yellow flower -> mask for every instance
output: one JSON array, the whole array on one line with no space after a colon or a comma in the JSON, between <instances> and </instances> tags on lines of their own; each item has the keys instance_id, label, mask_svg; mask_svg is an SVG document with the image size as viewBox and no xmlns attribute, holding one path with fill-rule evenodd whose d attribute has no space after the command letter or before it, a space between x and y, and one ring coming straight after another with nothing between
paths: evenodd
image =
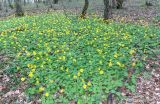
<instances>
[{"instance_id":1,"label":"yellow flower","mask_svg":"<svg viewBox=\"0 0 160 104\"><path fill-rule=\"evenodd\" d=\"M124 64L122 64L119 62L117 62L117 65L121 66L119 67L124 67Z\"/></svg>"},{"instance_id":2,"label":"yellow flower","mask_svg":"<svg viewBox=\"0 0 160 104\"><path fill-rule=\"evenodd\" d=\"M78 72L78 76L80 76L80 74L82 73Z\"/></svg>"},{"instance_id":3,"label":"yellow flower","mask_svg":"<svg viewBox=\"0 0 160 104\"><path fill-rule=\"evenodd\" d=\"M59 68L62 70L64 70L63 67L63 66Z\"/></svg>"},{"instance_id":4,"label":"yellow flower","mask_svg":"<svg viewBox=\"0 0 160 104\"><path fill-rule=\"evenodd\" d=\"M87 85L85 83L83 86L84 89L87 89Z\"/></svg>"},{"instance_id":5,"label":"yellow flower","mask_svg":"<svg viewBox=\"0 0 160 104\"><path fill-rule=\"evenodd\" d=\"M67 35L71 33L70 32L68 29L66 32Z\"/></svg>"},{"instance_id":6,"label":"yellow flower","mask_svg":"<svg viewBox=\"0 0 160 104\"><path fill-rule=\"evenodd\" d=\"M57 50L54 52L57 53L61 51Z\"/></svg>"},{"instance_id":7,"label":"yellow flower","mask_svg":"<svg viewBox=\"0 0 160 104\"><path fill-rule=\"evenodd\" d=\"M32 67L34 70L37 66L36 65L32 65Z\"/></svg>"},{"instance_id":8,"label":"yellow flower","mask_svg":"<svg viewBox=\"0 0 160 104\"><path fill-rule=\"evenodd\" d=\"M37 53L40 55L42 55L42 52Z\"/></svg>"},{"instance_id":9,"label":"yellow flower","mask_svg":"<svg viewBox=\"0 0 160 104\"><path fill-rule=\"evenodd\" d=\"M121 66L121 63L119 62L117 62L117 65Z\"/></svg>"},{"instance_id":10,"label":"yellow flower","mask_svg":"<svg viewBox=\"0 0 160 104\"><path fill-rule=\"evenodd\" d=\"M53 83L54 81L55 80L50 80L50 83Z\"/></svg>"},{"instance_id":11,"label":"yellow flower","mask_svg":"<svg viewBox=\"0 0 160 104\"><path fill-rule=\"evenodd\" d=\"M123 64L121 64L121 67L125 67L125 65Z\"/></svg>"},{"instance_id":12,"label":"yellow flower","mask_svg":"<svg viewBox=\"0 0 160 104\"><path fill-rule=\"evenodd\" d=\"M61 89L60 92L63 93L64 91L64 89Z\"/></svg>"},{"instance_id":13,"label":"yellow flower","mask_svg":"<svg viewBox=\"0 0 160 104\"><path fill-rule=\"evenodd\" d=\"M23 46L22 50L24 51L25 49Z\"/></svg>"},{"instance_id":14,"label":"yellow flower","mask_svg":"<svg viewBox=\"0 0 160 104\"><path fill-rule=\"evenodd\" d=\"M48 45L48 43L45 43L46 48Z\"/></svg>"},{"instance_id":15,"label":"yellow flower","mask_svg":"<svg viewBox=\"0 0 160 104\"><path fill-rule=\"evenodd\" d=\"M134 61L132 64L132 66L133 68L136 64Z\"/></svg>"},{"instance_id":16,"label":"yellow flower","mask_svg":"<svg viewBox=\"0 0 160 104\"><path fill-rule=\"evenodd\" d=\"M36 82L36 85L40 84L39 83L38 79Z\"/></svg>"},{"instance_id":17,"label":"yellow flower","mask_svg":"<svg viewBox=\"0 0 160 104\"><path fill-rule=\"evenodd\" d=\"M40 92L44 91L45 88L41 86L39 89L39 93Z\"/></svg>"},{"instance_id":18,"label":"yellow flower","mask_svg":"<svg viewBox=\"0 0 160 104\"><path fill-rule=\"evenodd\" d=\"M73 79L77 79L77 76L75 75L74 74Z\"/></svg>"},{"instance_id":19,"label":"yellow flower","mask_svg":"<svg viewBox=\"0 0 160 104\"><path fill-rule=\"evenodd\" d=\"M20 70L20 67L17 67L17 70Z\"/></svg>"},{"instance_id":20,"label":"yellow flower","mask_svg":"<svg viewBox=\"0 0 160 104\"><path fill-rule=\"evenodd\" d=\"M35 69L32 69L31 72L35 72Z\"/></svg>"},{"instance_id":21,"label":"yellow flower","mask_svg":"<svg viewBox=\"0 0 160 104\"><path fill-rule=\"evenodd\" d=\"M47 93L46 91L45 96L48 97L49 95L48 91Z\"/></svg>"},{"instance_id":22,"label":"yellow flower","mask_svg":"<svg viewBox=\"0 0 160 104\"><path fill-rule=\"evenodd\" d=\"M130 50L130 52L129 52L132 56L135 52L135 50Z\"/></svg>"},{"instance_id":23,"label":"yellow flower","mask_svg":"<svg viewBox=\"0 0 160 104\"><path fill-rule=\"evenodd\" d=\"M76 59L73 59L74 64L76 61Z\"/></svg>"},{"instance_id":24,"label":"yellow flower","mask_svg":"<svg viewBox=\"0 0 160 104\"><path fill-rule=\"evenodd\" d=\"M82 81L83 82L85 82L83 78Z\"/></svg>"},{"instance_id":25,"label":"yellow flower","mask_svg":"<svg viewBox=\"0 0 160 104\"><path fill-rule=\"evenodd\" d=\"M23 77L22 76L21 81L24 81L26 79Z\"/></svg>"},{"instance_id":26,"label":"yellow flower","mask_svg":"<svg viewBox=\"0 0 160 104\"><path fill-rule=\"evenodd\" d=\"M21 54L21 53L20 51L17 55L18 58Z\"/></svg>"},{"instance_id":27,"label":"yellow flower","mask_svg":"<svg viewBox=\"0 0 160 104\"><path fill-rule=\"evenodd\" d=\"M66 72L69 72L67 67Z\"/></svg>"},{"instance_id":28,"label":"yellow flower","mask_svg":"<svg viewBox=\"0 0 160 104\"><path fill-rule=\"evenodd\" d=\"M91 86L91 82L90 81L86 84L89 86Z\"/></svg>"},{"instance_id":29,"label":"yellow flower","mask_svg":"<svg viewBox=\"0 0 160 104\"><path fill-rule=\"evenodd\" d=\"M116 52L114 55L114 58L117 58L118 56L118 54Z\"/></svg>"},{"instance_id":30,"label":"yellow flower","mask_svg":"<svg viewBox=\"0 0 160 104\"><path fill-rule=\"evenodd\" d=\"M26 56L30 56L31 54L28 52L26 52Z\"/></svg>"},{"instance_id":31,"label":"yellow flower","mask_svg":"<svg viewBox=\"0 0 160 104\"><path fill-rule=\"evenodd\" d=\"M104 75L104 71L102 69L99 73L102 75L103 73Z\"/></svg>"},{"instance_id":32,"label":"yellow flower","mask_svg":"<svg viewBox=\"0 0 160 104\"><path fill-rule=\"evenodd\" d=\"M126 46L124 44L120 44L121 48L122 47Z\"/></svg>"},{"instance_id":33,"label":"yellow flower","mask_svg":"<svg viewBox=\"0 0 160 104\"><path fill-rule=\"evenodd\" d=\"M33 77L33 72L30 72L28 76L31 78Z\"/></svg>"},{"instance_id":34,"label":"yellow flower","mask_svg":"<svg viewBox=\"0 0 160 104\"><path fill-rule=\"evenodd\" d=\"M65 56L61 56L60 58L59 56L59 60L65 60Z\"/></svg>"},{"instance_id":35,"label":"yellow flower","mask_svg":"<svg viewBox=\"0 0 160 104\"><path fill-rule=\"evenodd\" d=\"M37 57L36 56L36 60L39 60L41 58Z\"/></svg>"},{"instance_id":36,"label":"yellow flower","mask_svg":"<svg viewBox=\"0 0 160 104\"><path fill-rule=\"evenodd\" d=\"M37 52L33 51L33 55L36 55L36 53Z\"/></svg>"},{"instance_id":37,"label":"yellow flower","mask_svg":"<svg viewBox=\"0 0 160 104\"><path fill-rule=\"evenodd\" d=\"M84 69L83 70L81 67L80 72L83 73Z\"/></svg>"},{"instance_id":38,"label":"yellow flower","mask_svg":"<svg viewBox=\"0 0 160 104\"><path fill-rule=\"evenodd\" d=\"M101 61L100 59L99 64L103 65L101 64L103 63L102 60Z\"/></svg>"},{"instance_id":39,"label":"yellow flower","mask_svg":"<svg viewBox=\"0 0 160 104\"><path fill-rule=\"evenodd\" d=\"M43 64L39 66L42 68L45 66Z\"/></svg>"},{"instance_id":40,"label":"yellow flower","mask_svg":"<svg viewBox=\"0 0 160 104\"><path fill-rule=\"evenodd\" d=\"M27 64L27 67L30 68L31 66L31 64Z\"/></svg>"},{"instance_id":41,"label":"yellow flower","mask_svg":"<svg viewBox=\"0 0 160 104\"><path fill-rule=\"evenodd\" d=\"M97 52L100 54L102 54L103 51L99 49L97 49Z\"/></svg>"},{"instance_id":42,"label":"yellow flower","mask_svg":"<svg viewBox=\"0 0 160 104\"><path fill-rule=\"evenodd\" d=\"M112 66L112 62L109 62L109 67L111 67Z\"/></svg>"},{"instance_id":43,"label":"yellow flower","mask_svg":"<svg viewBox=\"0 0 160 104\"><path fill-rule=\"evenodd\" d=\"M47 51L50 52L52 50L48 47L47 46Z\"/></svg>"}]
</instances>

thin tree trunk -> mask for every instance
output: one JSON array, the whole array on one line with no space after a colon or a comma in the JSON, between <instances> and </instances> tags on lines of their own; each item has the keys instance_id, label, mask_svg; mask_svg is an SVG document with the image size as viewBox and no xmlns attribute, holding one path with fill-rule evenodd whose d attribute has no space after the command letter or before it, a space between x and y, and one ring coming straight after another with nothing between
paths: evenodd
<instances>
[{"instance_id":1,"label":"thin tree trunk","mask_svg":"<svg viewBox=\"0 0 160 104\"><path fill-rule=\"evenodd\" d=\"M2 6L2 2L0 0L0 10L4 9L3 8Z\"/></svg>"},{"instance_id":2,"label":"thin tree trunk","mask_svg":"<svg viewBox=\"0 0 160 104\"><path fill-rule=\"evenodd\" d=\"M11 2L11 0L8 0L9 7L12 9L14 8Z\"/></svg>"},{"instance_id":3,"label":"thin tree trunk","mask_svg":"<svg viewBox=\"0 0 160 104\"><path fill-rule=\"evenodd\" d=\"M116 4L117 6L116 1L116 0L112 0L112 8L116 8Z\"/></svg>"},{"instance_id":4,"label":"thin tree trunk","mask_svg":"<svg viewBox=\"0 0 160 104\"><path fill-rule=\"evenodd\" d=\"M104 11L104 20L105 20L109 19L110 15L110 11L109 0L104 0L104 8L105 6Z\"/></svg>"},{"instance_id":5,"label":"thin tree trunk","mask_svg":"<svg viewBox=\"0 0 160 104\"><path fill-rule=\"evenodd\" d=\"M58 4L58 0L54 0L54 4Z\"/></svg>"},{"instance_id":6,"label":"thin tree trunk","mask_svg":"<svg viewBox=\"0 0 160 104\"><path fill-rule=\"evenodd\" d=\"M21 4L21 0L16 0L16 16L24 16L24 12Z\"/></svg>"},{"instance_id":7,"label":"thin tree trunk","mask_svg":"<svg viewBox=\"0 0 160 104\"><path fill-rule=\"evenodd\" d=\"M89 1L87 0L85 0L85 5L84 6L80 17L83 18L85 18L87 13L87 10L89 5Z\"/></svg>"},{"instance_id":8,"label":"thin tree trunk","mask_svg":"<svg viewBox=\"0 0 160 104\"><path fill-rule=\"evenodd\" d=\"M5 12L9 12L8 11L7 1L5 0L4 2Z\"/></svg>"},{"instance_id":9,"label":"thin tree trunk","mask_svg":"<svg viewBox=\"0 0 160 104\"><path fill-rule=\"evenodd\" d=\"M26 4L26 0L24 0L24 7Z\"/></svg>"}]
</instances>

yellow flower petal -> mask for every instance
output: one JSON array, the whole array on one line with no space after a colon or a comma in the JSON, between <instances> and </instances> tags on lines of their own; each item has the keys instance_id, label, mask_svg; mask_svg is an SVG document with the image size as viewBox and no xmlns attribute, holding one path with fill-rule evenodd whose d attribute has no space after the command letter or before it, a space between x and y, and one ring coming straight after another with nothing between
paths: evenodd
<instances>
[{"instance_id":1,"label":"yellow flower petal","mask_svg":"<svg viewBox=\"0 0 160 104\"><path fill-rule=\"evenodd\" d=\"M80 76L80 74L82 73L78 72L78 76Z\"/></svg>"},{"instance_id":2,"label":"yellow flower petal","mask_svg":"<svg viewBox=\"0 0 160 104\"><path fill-rule=\"evenodd\" d=\"M28 76L31 78L33 77L33 73L31 71Z\"/></svg>"},{"instance_id":3,"label":"yellow flower petal","mask_svg":"<svg viewBox=\"0 0 160 104\"><path fill-rule=\"evenodd\" d=\"M48 97L49 95L48 91L47 93L46 91L45 96Z\"/></svg>"},{"instance_id":4,"label":"yellow flower petal","mask_svg":"<svg viewBox=\"0 0 160 104\"><path fill-rule=\"evenodd\" d=\"M73 79L77 79L77 76L75 75L74 74Z\"/></svg>"},{"instance_id":5,"label":"yellow flower petal","mask_svg":"<svg viewBox=\"0 0 160 104\"><path fill-rule=\"evenodd\" d=\"M112 62L109 62L109 67L111 67L112 66Z\"/></svg>"},{"instance_id":6,"label":"yellow flower petal","mask_svg":"<svg viewBox=\"0 0 160 104\"><path fill-rule=\"evenodd\" d=\"M89 86L91 86L91 82L90 81L86 84Z\"/></svg>"},{"instance_id":7,"label":"yellow flower petal","mask_svg":"<svg viewBox=\"0 0 160 104\"><path fill-rule=\"evenodd\" d=\"M130 52L129 52L132 56L135 52L135 50L130 50Z\"/></svg>"},{"instance_id":8,"label":"yellow flower petal","mask_svg":"<svg viewBox=\"0 0 160 104\"><path fill-rule=\"evenodd\" d=\"M25 78L23 77L22 76L21 81L25 81Z\"/></svg>"},{"instance_id":9,"label":"yellow flower petal","mask_svg":"<svg viewBox=\"0 0 160 104\"><path fill-rule=\"evenodd\" d=\"M87 85L85 83L83 86L84 89L87 89Z\"/></svg>"},{"instance_id":10,"label":"yellow flower petal","mask_svg":"<svg viewBox=\"0 0 160 104\"><path fill-rule=\"evenodd\" d=\"M80 72L83 73L84 69L83 70L81 67Z\"/></svg>"},{"instance_id":11,"label":"yellow flower petal","mask_svg":"<svg viewBox=\"0 0 160 104\"><path fill-rule=\"evenodd\" d=\"M114 55L114 58L117 58L118 56L118 54L116 52Z\"/></svg>"},{"instance_id":12,"label":"yellow flower petal","mask_svg":"<svg viewBox=\"0 0 160 104\"><path fill-rule=\"evenodd\" d=\"M102 69L99 73L102 75L103 73L104 75L104 71Z\"/></svg>"},{"instance_id":13,"label":"yellow flower petal","mask_svg":"<svg viewBox=\"0 0 160 104\"><path fill-rule=\"evenodd\" d=\"M44 91L44 87L41 86L39 89L39 93L40 92Z\"/></svg>"},{"instance_id":14,"label":"yellow flower petal","mask_svg":"<svg viewBox=\"0 0 160 104\"><path fill-rule=\"evenodd\" d=\"M135 67L136 63L134 61L132 64L132 67Z\"/></svg>"},{"instance_id":15,"label":"yellow flower petal","mask_svg":"<svg viewBox=\"0 0 160 104\"><path fill-rule=\"evenodd\" d=\"M64 89L61 89L60 92L63 93L64 91Z\"/></svg>"}]
</instances>

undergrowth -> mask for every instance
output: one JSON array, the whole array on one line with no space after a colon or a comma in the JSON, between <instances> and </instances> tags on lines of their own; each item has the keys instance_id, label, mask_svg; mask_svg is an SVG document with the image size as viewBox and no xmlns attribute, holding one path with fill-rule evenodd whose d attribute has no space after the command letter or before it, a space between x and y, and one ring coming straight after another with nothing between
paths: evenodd
<instances>
[{"instance_id":1,"label":"undergrowth","mask_svg":"<svg viewBox=\"0 0 160 104\"><path fill-rule=\"evenodd\" d=\"M18 82L26 82L28 86L26 93L30 96L34 96L38 94L41 98L43 104L64 103L66 104L71 101L75 101L79 104L98 103L107 99L107 96L110 92L121 97L121 93L117 88L124 87L135 93L136 75L144 70L144 62L149 55L153 54L151 50L160 45L158 40L159 38L160 32L157 28L134 25L130 24L116 23L111 21L107 24L100 19L94 18L80 19L74 18L76 17L67 18L60 13L56 14L47 14L35 16L29 16L21 18L16 18L4 21L0 21L0 49L6 54L12 54L14 58L12 65L6 72L10 74L19 73L19 76L15 76Z\"/></svg>"}]
</instances>

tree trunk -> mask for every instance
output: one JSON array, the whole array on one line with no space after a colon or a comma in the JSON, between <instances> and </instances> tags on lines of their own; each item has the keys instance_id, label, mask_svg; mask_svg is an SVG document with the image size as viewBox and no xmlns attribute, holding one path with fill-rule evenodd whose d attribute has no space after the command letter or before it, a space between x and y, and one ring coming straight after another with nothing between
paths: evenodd
<instances>
[{"instance_id":1,"label":"tree trunk","mask_svg":"<svg viewBox=\"0 0 160 104\"><path fill-rule=\"evenodd\" d=\"M104 0L104 7L105 5L104 12L104 20L105 20L109 19L110 15L110 11L109 0Z\"/></svg>"},{"instance_id":2,"label":"tree trunk","mask_svg":"<svg viewBox=\"0 0 160 104\"><path fill-rule=\"evenodd\" d=\"M117 6L116 1L116 0L112 0L112 8L116 8L116 4Z\"/></svg>"},{"instance_id":3,"label":"tree trunk","mask_svg":"<svg viewBox=\"0 0 160 104\"><path fill-rule=\"evenodd\" d=\"M54 0L54 4L58 4L58 0Z\"/></svg>"},{"instance_id":4,"label":"tree trunk","mask_svg":"<svg viewBox=\"0 0 160 104\"><path fill-rule=\"evenodd\" d=\"M124 0L117 0L117 9L121 9L123 6L123 4Z\"/></svg>"},{"instance_id":5,"label":"tree trunk","mask_svg":"<svg viewBox=\"0 0 160 104\"><path fill-rule=\"evenodd\" d=\"M2 10L3 9L2 4L2 2L0 2L0 10Z\"/></svg>"},{"instance_id":6,"label":"tree trunk","mask_svg":"<svg viewBox=\"0 0 160 104\"><path fill-rule=\"evenodd\" d=\"M24 16L24 12L22 8L21 1L22 0L16 0L16 16Z\"/></svg>"},{"instance_id":7,"label":"tree trunk","mask_svg":"<svg viewBox=\"0 0 160 104\"><path fill-rule=\"evenodd\" d=\"M26 0L24 0L24 7L26 4Z\"/></svg>"},{"instance_id":8,"label":"tree trunk","mask_svg":"<svg viewBox=\"0 0 160 104\"><path fill-rule=\"evenodd\" d=\"M8 0L8 1L9 6L12 10L14 7L11 2L11 0Z\"/></svg>"},{"instance_id":9,"label":"tree trunk","mask_svg":"<svg viewBox=\"0 0 160 104\"><path fill-rule=\"evenodd\" d=\"M6 0L3 2L3 6L5 7L5 12L8 12L8 5L7 7L8 4Z\"/></svg>"},{"instance_id":10,"label":"tree trunk","mask_svg":"<svg viewBox=\"0 0 160 104\"><path fill-rule=\"evenodd\" d=\"M153 3L152 5L151 0L146 0L145 4L147 5L145 6L153 6Z\"/></svg>"},{"instance_id":11,"label":"tree trunk","mask_svg":"<svg viewBox=\"0 0 160 104\"><path fill-rule=\"evenodd\" d=\"M87 13L87 10L89 5L89 1L87 0L85 0L85 5L84 6L80 17L83 18L85 18Z\"/></svg>"}]
</instances>

